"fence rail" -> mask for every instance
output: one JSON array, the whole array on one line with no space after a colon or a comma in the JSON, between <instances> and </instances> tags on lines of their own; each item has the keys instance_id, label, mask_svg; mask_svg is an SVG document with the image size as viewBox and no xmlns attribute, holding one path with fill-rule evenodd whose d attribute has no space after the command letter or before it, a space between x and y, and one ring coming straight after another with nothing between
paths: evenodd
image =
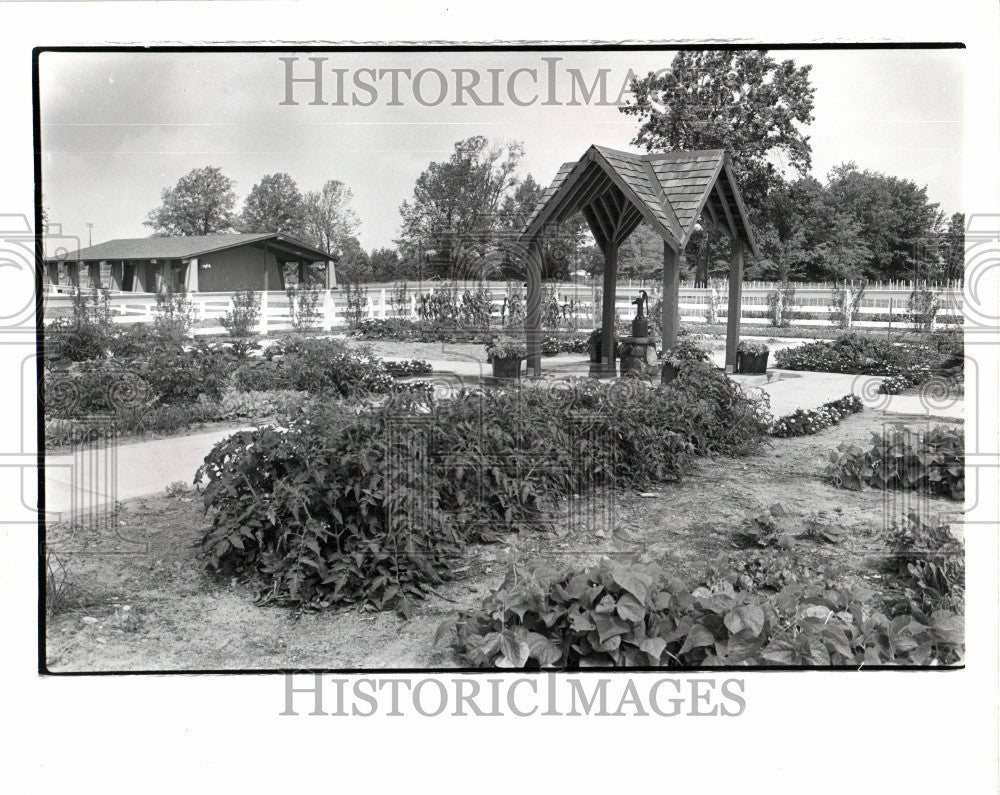
<instances>
[{"instance_id":1,"label":"fence rail","mask_svg":"<svg viewBox=\"0 0 1000 795\"><path fill-rule=\"evenodd\" d=\"M853 314L851 327L912 329L921 326L914 316L924 310L931 318L931 327L961 326L964 301L961 286L926 286L903 283L867 284L856 302L847 299ZM520 283L478 282L395 285L363 285L360 289L360 316L365 319L420 318L420 298L448 291L460 302L464 292L484 288L491 307L491 321L501 322L506 297L514 291L524 298L524 289ZM543 283L543 297L564 326L586 330L600 324L601 288L596 283ZM786 325L837 327L838 286L828 284L793 284L794 292L780 308ZM728 291L724 282L705 287L680 285L679 308L682 320L689 323L725 322L728 306ZM781 285L767 282L744 282L742 290L741 323L748 325L774 325L774 300ZM234 293L188 293L198 334L221 333L223 317L232 310ZM109 293L106 300L114 323L151 323L156 317L156 295L152 293ZM261 307L258 331L265 333L292 329L290 298L284 291L258 292ZM316 325L326 331L346 327L351 310L345 289L321 290ZM633 316L633 302L644 289L649 295L651 308L659 300L660 288L656 283L620 282L616 294L616 311L622 319ZM44 294L44 323L72 315L73 296L63 291Z\"/></svg>"}]
</instances>

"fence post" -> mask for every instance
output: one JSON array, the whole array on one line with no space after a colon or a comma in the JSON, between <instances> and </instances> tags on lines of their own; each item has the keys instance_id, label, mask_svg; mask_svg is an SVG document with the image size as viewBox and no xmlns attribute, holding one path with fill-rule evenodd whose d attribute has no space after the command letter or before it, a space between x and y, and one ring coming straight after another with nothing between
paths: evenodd
<instances>
[{"instance_id":1,"label":"fence post","mask_svg":"<svg viewBox=\"0 0 1000 795\"><path fill-rule=\"evenodd\" d=\"M259 324L259 332L261 336L266 337L268 333L269 322L268 313L269 309L268 292L265 290L260 293L260 308L259 315L260 319Z\"/></svg>"},{"instance_id":2,"label":"fence post","mask_svg":"<svg viewBox=\"0 0 1000 795\"><path fill-rule=\"evenodd\" d=\"M324 297L322 315L322 326L323 330L328 332L333 329L335 318L335 305L332 290L328 289L324 291Z\"/></svg>"},{"instance_id":3,"label":"fence post","mask_svg":"<svg viewBox=\"0 0 1000 795\"><path fill-rule=\"evenodd\" d=\"M379 313L380 319L385 320L387 316L386 289L382 288L380 292L380 308Z\"/></svg>"}]
</instances>

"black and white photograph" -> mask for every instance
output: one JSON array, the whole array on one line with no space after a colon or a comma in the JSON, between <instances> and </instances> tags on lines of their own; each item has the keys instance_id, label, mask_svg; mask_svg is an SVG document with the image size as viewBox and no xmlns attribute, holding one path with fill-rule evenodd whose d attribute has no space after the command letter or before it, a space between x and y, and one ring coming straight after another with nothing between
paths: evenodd
<instances>
[{"instance_id":1,"label":"black and white photograph","mask_svg":"<svg viewBox=\"0 0 1000 795\"><path fill-rule=\"evenodd\" d=\"M772 49L503 48L478 50L40 52L39 59L42 219L58 229L44 257L46 507L61 518L46 527L47 668L51 671L319 668L369 669L786 666L850 668L960 666L964 658L964 249L970 221L961 202L963 53L959 47Z\"/></svg>"},{"instance_id":2,"label":"black and white photograph","mask_svg":"<svg viewBox=\"0 0 1000 795\"><path fill-rule=\"evenodd\" d=\"M737 5L685 10L675 29L645 6L533 11L518 4L428 13L393 2L347 14L338 34L336 4L247 2L0 3L22 36L8 88L10 181L0 210L1 354L7 357L9 440L0 468L10 507L7 587L24 643L17 646L39 715L67 704L57 750L86 713L122 709L108 740L163 717L160 734L179 731L213 787L237 786L205 754L217 735L226 766L252 746L275 758L341 744L338 759L369 740L400 755L384 784L403 787L427 748L468 756L485 716L499 720L481 739L504 754L580 756L594 730L645 757L705 743L768 776L738 779L749 791L838 791L848 779L820 774L819 764L884 791L995 791L997 619L997 345L1000 340L997 54L995 7L935 25L929 9L838 21L825 33ZM45 773L46 789L97 746L95 734ZM132 771L154 756L135 735L113 753ZM256 785L289 785L269 764ZM604 770L590 784L622 784Z\"/></svg>"}]
</instances>

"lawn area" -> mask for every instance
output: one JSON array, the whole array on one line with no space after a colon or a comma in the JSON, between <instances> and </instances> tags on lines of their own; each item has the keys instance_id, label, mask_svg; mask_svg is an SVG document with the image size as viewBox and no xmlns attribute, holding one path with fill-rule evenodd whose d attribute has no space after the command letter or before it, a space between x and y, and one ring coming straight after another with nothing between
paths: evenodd
<instances>
[{"instance_id":1,"label":"lawn area","mask_svg":"<svg viewBox=\"0 0 1000 795\"><path fill-rule=\"evenodd\" d=\"M652 493L619 492L614 495L613 526L593 524L603 506L589 499L580 511L563 499L552 533L526 530L505 535L498 544L473 544L452 569L455 577L418 602L408 620L393 611L370 612L354 607L299 614L293 608L256 606L250 584L208 574L194 546L208 526L199 496L192 491L131 500L123 504L116 519L119 532L112 537L85 528L49 527L49 545L65 568L62 608L47 620L47 666L54 672L76 671L307 668L416 668L461 666L447 645L433 646L437 625L461 611L475 609L503 579L511 563L581 568L606 556L625 562L653 562L694 581L710 566L726 570L767 563L819 582L826 579L846 585L878 606L896 586L882 569L891 548L883 510L903 498L870 488L860 491L837 490L823 475L829 451L846 442L864 446L886 418L867 410L813 436L770 440L762 453L745 458L701 457L679 482L659 484ZM848 532L833 543L798 538L789 550L735 548L734 534L775 503L782 503L792 524L823 512L830 523ZM928 495L925 510L960 520L960 503Z\"/></svg>"}]
</instances>

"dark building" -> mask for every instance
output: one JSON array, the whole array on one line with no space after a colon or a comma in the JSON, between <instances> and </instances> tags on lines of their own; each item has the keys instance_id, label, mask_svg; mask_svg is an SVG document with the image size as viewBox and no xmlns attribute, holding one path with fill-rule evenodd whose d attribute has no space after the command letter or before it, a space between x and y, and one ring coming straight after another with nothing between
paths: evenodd
<instances>
[{"instance_id":1,"label":"dark building","mask_svg":"<svg viewBox=\"0 0 1000 795\"><path fill-rule=\"evenodd\" d=\"M45 275L47 284L60 284L60 264L64 265L64 283L89 288L106 288L112 291L135 292L156 292L167 287L192 292L230 292L240 290L283 290L285 286L285 267L296 265L299 281L305 281L318 271L323 274L326 288L336 286L335 257L280 233L226 234L118 239L70 252L64 259L46 259Z\"/></svg>"}]
</instances>

